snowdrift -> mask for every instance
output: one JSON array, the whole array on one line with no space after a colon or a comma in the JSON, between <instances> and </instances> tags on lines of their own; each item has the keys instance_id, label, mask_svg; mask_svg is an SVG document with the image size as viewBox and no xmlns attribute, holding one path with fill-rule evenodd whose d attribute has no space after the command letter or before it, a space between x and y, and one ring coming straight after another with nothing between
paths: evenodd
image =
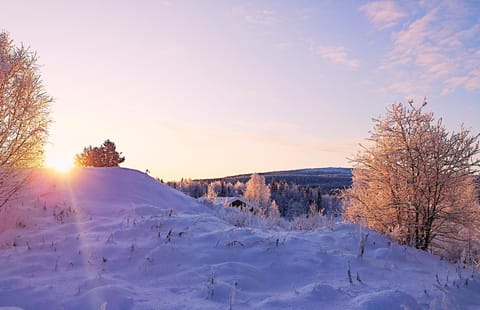
<instances>
[{"instance_id":1,"label":"snowdrift","mask_svg":"<svg viewBox=\"0 0 480 310\"><path fill-rule=\"evenodd\" d=\"M369 231L364 258L357 258L360 228L351 224L336 224L332 230L325 227L310 231L286 231L279 228L237 227L223 219L220 207L209 207L172 189L137 171L119 168L83 168L62 175L46 169L33 171L31 184L0 211L0 307L15 307L22 309L150 309L442 309L480 309L480 283L471 270L452 265L424 252L393 244L385 237Z\"/></svg>"}]
</instances>

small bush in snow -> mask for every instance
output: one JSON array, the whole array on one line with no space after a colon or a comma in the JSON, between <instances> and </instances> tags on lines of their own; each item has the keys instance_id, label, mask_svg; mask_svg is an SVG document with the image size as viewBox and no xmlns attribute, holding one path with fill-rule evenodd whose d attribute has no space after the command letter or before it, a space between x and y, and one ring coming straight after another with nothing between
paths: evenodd
<instances>
[{"instance_id":1,"label":"small bush in snow","mask_svg":"<svg viewBox=\"0 0 480 310\"><path fill-rule=\"evenodd\" d=\"M205 199L202 200L205 205L214 210L220 218L237 227L248 227L272 229L295 230L312 230L323 227L329 227L333 230L333 224L335 220L335 217L329 215L323 216L318 213L315 215L301 215L296 217L289 221L282 217L278 216L278 213L274 209L275 207L273 203L273 211L268 209L266 213L259 212L253 213L247 210L244 210L217 205Z\"/></svg>"},{"instance_id":2,"label":"small bush in snow","mask_svg":"<svg viewBox=\"0 0 480 310\"><path fill-rule=\"evenodd\" d=\"M294 218L290 223L290 229L293 230L313 230L320 227L324 227L325 225L325 218L322 216L313 216L301 215L299 216Z\"/></svg>"}]
</instances>

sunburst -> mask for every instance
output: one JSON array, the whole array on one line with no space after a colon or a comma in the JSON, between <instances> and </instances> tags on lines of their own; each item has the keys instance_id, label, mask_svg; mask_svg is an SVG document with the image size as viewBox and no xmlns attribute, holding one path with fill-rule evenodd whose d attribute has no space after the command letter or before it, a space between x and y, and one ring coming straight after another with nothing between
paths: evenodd
<instances>
[{"instance_id":1,"label":"sunburst","mask_svg":"<svg viewBox=\"0 0 480 310\"><path fill-rule=\"evenodd\" d=\"M73 166L73 161L70 157L58 155L58 156L53 155L48 157L46 163L46 167L54 169L59 172L65 173L69 171Z\"/></svg>"}]
</instances>

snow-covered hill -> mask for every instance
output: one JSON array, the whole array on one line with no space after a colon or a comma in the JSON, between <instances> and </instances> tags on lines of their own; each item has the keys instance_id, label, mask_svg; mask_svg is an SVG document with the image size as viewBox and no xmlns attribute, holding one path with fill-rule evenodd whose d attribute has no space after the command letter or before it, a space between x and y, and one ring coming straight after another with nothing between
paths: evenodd
<instances>
[{"instance_id":1,"label":"snow-covered hill","mask_svg":"<svg viewBox=\"0 0 480 310\"><path fill-rule=\"evenodd\" d=\"M364 257L357 258L360 228L351 224L335 224L332 230L326 227L310 231L297 231L260 227L237 227L227 222L223 207L208 207L168 187L137 171L118 168L75 169L66 176L49 170L35 170L31 185L0 212L0 307L14 306L26 309L154 309L471 309L480 309L480 282L471 270L459 268L426 253L394 244L384 237L370 231ZM348 269L352 277L349 282Z\"/></svg>"}]
</instances>

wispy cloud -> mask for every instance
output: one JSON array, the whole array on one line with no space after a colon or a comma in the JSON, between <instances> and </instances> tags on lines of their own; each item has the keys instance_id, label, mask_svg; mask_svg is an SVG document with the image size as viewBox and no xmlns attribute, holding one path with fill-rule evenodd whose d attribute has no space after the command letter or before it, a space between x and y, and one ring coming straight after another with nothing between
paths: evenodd
<instances>
[{"instance_id":1,"label":"wispy cloud","mask_svg":"<svg viewBox=\"0 0 480 310\"><path fill-rule=\"evenodd\" d=\"M460 87L463 87L468 90L480 90L480 69L471 71L469 75L457 76L452 77L446 80L444 87L441 94L447 94L452 91Z\"/></svg>"},{"instance_id":2,"label":"wispy cloud","mask_svg":"<svg viewBox=\"0 0 480 310\"><path fill-rule=\"evenodd\" d=\"M384 1L374 1L366 4L360 7L360 11L367 15L367 16L375 26L375 27L379 29L383 29L391 27L397 24L397 22L403 18L407 15L395 2L390 0Z\"/></svg>"},{"instance_id":3,"label":"wispy cloud","mask_svg":"<svg viewBox=\"0 0 480 310\"><path fill-rule=\"evenodd\" d=\"M269 26L276 25L282 22L283 18L274 10L269 8L259 8L251 4L243 3L237 6L232 7L225 12L226 16L234 17L247 23L254 25L258 25Z\"/></svg>"},{"instance_id":4,"label":"wispy cloud","mask_svg":"<svg viewBox=\"0 0 480 310\"><path fill-rule=\"evenodd\" d=\"M480 66L480 51L472 46L469 42L480 35L480 24L476 18L472 18L472 13L467 4L461 2L440 1L418 2L413 9L416 14L408 17L409 22L402 24L399 30L397 26L391 34L392 47L383 60L380 68L391 73L392 79L389 89L404 93L432 92L437 87L442 94L447 94L459 88L470 90L480 89L478 70ZM406 16L395 9L397 5L392 1L388 1L389 12L397 12L398 14L389 13L381 14L373 9L380 7L379 2L373 2L365 5L360 8L373 22L377 28L382 29L393 26L397 21ZM371 12L377 12L376 16Z\"/></svg>"},{"instance_id":5,"label":"wispy cloud","mask_svg":"<svg viewBox=\"0 0 480 310\"><path fill-rule=\"evenodd\" d=\"M253 24L266 25L273 25L279 23L280 19L275 13L273 10L269 10L263 9L265 10L258 10L252 13L245 15L245 20L249 23Z\"/></svg>"},{"instance_id":6,"label":"wispy cloud","mask_svg":"<svg viewBox=\"0 0 480 310\"><path fill-rule=\"evenodd\" d=\"M360 65L360 61L357 59L349 57L346 48L343 46L318 46L316 47L312 45L311 48L312 53L320 56L325 59L337 64L345 66L353 70L357 69Z\"/></svg>"}]
</instances>

